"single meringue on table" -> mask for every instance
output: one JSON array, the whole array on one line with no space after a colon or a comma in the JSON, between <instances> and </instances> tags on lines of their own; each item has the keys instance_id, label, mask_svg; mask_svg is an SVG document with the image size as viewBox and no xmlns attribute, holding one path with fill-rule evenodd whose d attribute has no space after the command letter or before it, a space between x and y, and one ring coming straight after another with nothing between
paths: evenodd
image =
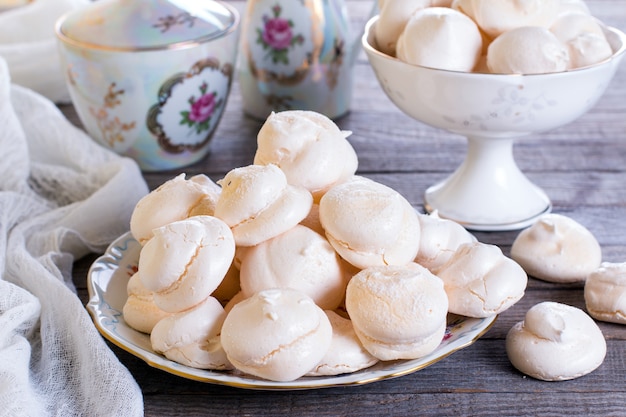
<instances>
[{"instance_id":1,"label":"single meringue on table","mask_svg":"<svg viewBox=\"0 0 626 417\"><path fill-rule=\"evenodd\" d=\"M237 246L253 246L287 231L306 218L313 204L313 198L311 194L306 188L289 184L284 172L277 166L273 164L266 165L252 165L236 168L228 172L224 178L218 182L222 187L222 192L217 202L214 215L230 226Z\"/></svg>"},{"instance_id":2,"label":"single meringue on table","mask_svg":"<svg viewBox=\"0 0 626 417\"><path fill-rule=\"evenodd\" d=\"M605 338L596 323L583 311L572 306L554 302L541 302L528 310L523 321L516 323L509 331L506 337L506 348L507 354L513 366L523 373L537 379L548 381L557 381L570 380L586 375L599 367L604 360L607 348Z\"/></svg>"},{"instance_id":3,"label":"single meringue on table","mask_svg":"<svg viewBox=\"0 0 626 417\"><path fill-rule=\"evenodd\" d=\"M172 223L154 230L154 237L147 242L140 252L138 267L143 285L149 290L154 292L153 298L156 305L163 310L170 312L179 312L192 307L207 298L220 285L232 263L235 251L235 243L230 229L223 221L211 216L196 216Z\"/></svg>"},{"instance_id":4,"label":"single meringue on table","mask_svg":"<svg viewBox=\"0 0 626 417\"><path fill-rule=\"evenodd\" d=\"M227 315L222 328L221 342L229 360L240 371L262 378L274 381L292 381L304 375L315 367L327 353L332 341L332 329L329 319L322 309L317 306L310 297L296 290L288 288L263 290L234 305Z\"/></svg>"},{"instance_id":5,"label":"single meringue on table","mask_svg":"<svg viewBox=\"0 0 626 417\"><path fill-rule=\"evenodd\" d=\"M348 284L346 295L346 307L357 335L366 350L381 360L412 359L423 357L436 349L441 342L445 332L448 309L448 298L444 289L442 280L418 264L412 263L402 266L377 266L364 269L355 275Z\"/></svg>"},{"instance_id":6,"label":"single meringue on table","mask_svg":"<svg viewBox=\"0 0 626 417\"><path fill-rule=\"evenodd\" d=\"M594 318L598 320L622 324L626 324L626 262L622 263L615 263L603 262L598 269L589 274L585 282L584 293L586 308L589 314Z\"/></svg>"},{"instance_id":7,"label":"single meringue on table","mask_svg":"<svg viewBox=\"0 0 626 417\"><path fill-rule=\"evenodd\" d=\"M259 165L275 164L284 172L288 182L292 185L303 187L312 193L316 201L332 186L352 176L356 171L358 164L356 152L346 138L353 132L341 131L334 122L325 115L313 111L291 110L290 111L272 112L259 131L257 137L257 149L254 159L254 164Z\"/></svg>"},{"instance_id":8,"label":"single meringue on table","mask_svg":"<svg viewBox=\"0 0 626 417\"><path fill-rule=\"evenodd\" d=\"M599 243L590 231L574 220L566 216L554 213L541 216L532 226L521 231L513 242L510 253L512 258L521 265L528 274L536 278L546 281L560 283L583 282L587 276L598 268L602 261L602 252Z\"/></svg>"},{"instance_id":9,"label":"single meringue on table","mask_svg":"<svg viewBox=\"0 0 626 417\"><path fill-rule=\"evenodd\" d=\"M220 187L208 177L202 174L196 175L189 179L185 179L185 174L181 174L163 183L141 199L136 205L130 219L130 229L133 236L142 246L153 236L152 231L171 222L181 220L191 216L200 214L211 215L221 191Z\"/></svg>"},{"instance_id":10,"label":"single meringue on table","mask_svg":"<svg viewBox=\"0 0 626 417\"><path fill-rule=\"evenodd\" d=\"M462 244L446 264L440 267L436 275L442 279L449 301L449 312L465 316L481 318L499 314L511 307L523 297L527 284L527 275L520 265L504 255L499 247L479 242Z\"/></svg>"},{"instance_id":11,"label":"single meringue on table","mask_svg":"<svg viewBox=\"0 0 626 417\"><path fill-rule=\"evenodd\" d=\"M442 7L430 7L418 10L410 17L397 41L396 50L397 58L410 64L433 68L446 70L470 72L478 64L482 51L482 36L477 26L469 17L454 9Z\"/></svg>"},{"instance_id":12,"label":"single meringue on table","mask_svg":"<svg viewBox=\"0 0 626 417\"><path fill-rule=\"evenodd\" d=\"M364 177L356 176L330 189L320 200L319 213L321 223L326 233L327 239L341 257L354 266L360 268L377 265L402 265L413 261L418 252L420 241L420 226L417 212L403 196L391 188Z\"/></svg>"}]
</instances>

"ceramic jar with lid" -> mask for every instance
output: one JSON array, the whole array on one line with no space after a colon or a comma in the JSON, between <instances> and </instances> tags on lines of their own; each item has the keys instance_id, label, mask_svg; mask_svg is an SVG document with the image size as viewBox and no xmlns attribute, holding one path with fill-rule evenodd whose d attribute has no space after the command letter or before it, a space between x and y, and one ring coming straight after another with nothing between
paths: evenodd
<instances>
[{"instance_id":1,"label":"ceramic jar with lid","mask_svg":"<svg viewBox=\"0 0 626 417\"><path fill-rule=\"evenodd\" d=\"M58 20L56 30L63 69L74 106L87 132L102 145L120 154L134 158L143 171L162 171L189 165L203 158L209 151L209 144L224 110L233 79L238 43L239 16L236 9L226 3L210 0L100 0L87 7L71 13Z\"/></svg>"}]
</instances>

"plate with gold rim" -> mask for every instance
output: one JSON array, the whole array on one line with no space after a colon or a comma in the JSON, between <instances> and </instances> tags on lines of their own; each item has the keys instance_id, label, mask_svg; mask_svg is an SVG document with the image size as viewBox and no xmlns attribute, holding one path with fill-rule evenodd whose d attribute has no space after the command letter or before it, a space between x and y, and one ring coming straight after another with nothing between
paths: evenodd
<instances>
[{"instance_id":1,"label":"plate with gold rim","mask_svg":"<svg viewBox=\"0 0 626 417\"><path fill-rule=\"evenodd\" d=\"M333 376L302 377L294 381L280 382L265 380L237 371L216 371L192 368L170 360L152 350L149 335L134 330L124 320L122 310L127 298L126 286L129 279L136 272L141 246L128 231L112 242L103 255L97 258L91 266L88 273L88 282L89 300L87 307L96 327L103 336L114 344L143 360L151 366L185 378L204 382L249 389L270 390L289 390L310 389L351 385L360 385L402 376L421 370L470 345L483 336L496 320L497 316L482 318L472 318L449 314L447 326L443 340L435 351L419 359L407 360L383 361L361 371Z\"/></svg>"}]
</instances>

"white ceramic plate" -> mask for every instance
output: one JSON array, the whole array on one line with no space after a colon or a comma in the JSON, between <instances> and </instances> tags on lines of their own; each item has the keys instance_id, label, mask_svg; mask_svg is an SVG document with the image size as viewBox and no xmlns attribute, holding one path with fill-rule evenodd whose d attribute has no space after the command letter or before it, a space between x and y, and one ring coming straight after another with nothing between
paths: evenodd
<instances>
[{"instance_id":1,"label":"white ceramic plate","mask_svg":"<svg viewBox=\"0 0 626 417\"><path fill-rule=\"evenodd\" d=\"M324 377L303 377L291 382L280 382L268 381L235 371L215 371L196 369L173 362L152 350L148 335L137 331L128 326L123 319L122 309L127 298L126 287L128 280L137 269L140 247L139 243L128 232L114 241L103 255L94 262L88 273L88 288L90 299L87 307L93 318L95 324L101 334L113 343L145 361L150 365L176 375L194 380L251 389L280 390L310 389L335 386L364 384L408 374L420 370L473 343L485 333L496 320L496 316L480 319L449 315L446 333L441 344L434 352L420 359L381 362L367 369L348 374Z\"/></svg>"}]
</instances>

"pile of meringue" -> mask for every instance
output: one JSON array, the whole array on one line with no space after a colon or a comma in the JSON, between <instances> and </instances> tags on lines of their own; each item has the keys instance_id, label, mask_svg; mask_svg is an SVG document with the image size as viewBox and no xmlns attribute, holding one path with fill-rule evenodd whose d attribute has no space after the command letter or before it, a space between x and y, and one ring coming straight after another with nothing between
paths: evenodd
<instances>
[{"instance_id":1,"label":"pile of meringue","mask_svg":"<svg viewBox=\"0 0 626 417\"><path fill-rule=\"evenodd\" d=\"M351 132L341 131L328 117L310 111L286 111L270 115L257 134L258 147L252 165L235 168L215 183L203 174L186 179L184 174L170 179L138 202L130 222L131 233L141 245L137 271L128 282L128 298L123 310L124 320L136 330L149 334L153 350L169 359L191 367L239 372L274 381L291 381L304 376L336 375L365 369L381 361L420 358L436 350L444 338L448 313L479 318L494 316L513 306L523 295L528 281L526 272L496 246L482 243L457 223L431 215L419 214L401 194L385 185L355 174L358 163L356 153L346 138Z\"/></svg>"},{"instance_id":2,"label":"pile of meringue","mask_svg":"<svg viewBox=\"0 0 626 417\"><path fill-rule=\"evenodd\" d=\"M408 63L432 68L456 71L502 74L538 74L560 72L592 65L608 59L614 53L604 33L603 24L593 17L583 0L379 0L380 15L375 30L375 39L380 51Z\"/></svg>"}]
</instances>

